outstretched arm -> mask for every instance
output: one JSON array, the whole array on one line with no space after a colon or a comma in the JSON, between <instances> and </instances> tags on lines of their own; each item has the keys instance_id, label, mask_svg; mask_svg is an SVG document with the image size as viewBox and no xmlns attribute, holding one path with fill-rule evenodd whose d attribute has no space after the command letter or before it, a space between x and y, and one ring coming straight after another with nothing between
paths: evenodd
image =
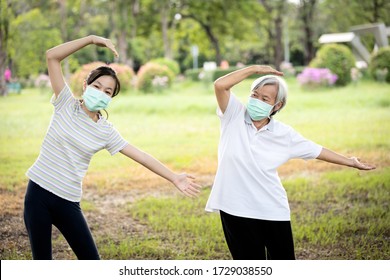
<instances>
[{"instance_id":1,"label":"outstretched arm","mask_svg":"<svg viewBox=\"0 0 390 280\"><path fill-rule=\"evenodd\" d=\"M119 152L139 163L158 175L164 178L172 183L185 195L189 197L194 197L198 195L200 191L201 186L193 182L194 178L193 176L185 174L175 174L164 165L156 159L150 155L129 144Z\"/></svg>"},{"instance_id":2,"label":"outstretched arm","mask_svg":"<svg viewBox=\"0 0 390 280\"><path fill-rule=\"evenodd\" d=\"M323 148L320 154L317 158L317 159L325 161L331 163L342 165L355 168L362 170L371 170L377 168L373 165L360 162L360 158L353 157L349 158L325 148Z\"/></svg>"},{"instance_id":3,"label":"outstretched arm","mask_svg":"<svg viewBox=\"0 0 390 280\"><path fill-rule=\"evenodd\" d=\"M93 35L91 35L86 37L68 42L57 46L51 49L47 50L46 55L48 70L49 75L51 84L55 95L57 96L64 87L65 83L61 67L61 61L70 55L74 53L84 47L90 44L94 44L100 46L109 48L113 52L115 56L119 56L112 42L108 39Z\"/></svg>"},{"instance_id":4,"label":"outstretched arm","mask_svg":"<svg viewBox=\"0 0 390 280\"><path fill-rule=\"evenodd\" d=\"M227 107L229 101L230 95L230 89L235 85L252 75L255 74L261 75L270 74L281 76L283 76L283 73L276 70L269 66L263 65L254 65L237 70L219 78L214 82L214 88L219 108L223 114Z\"/></svg>"}]
</instances>

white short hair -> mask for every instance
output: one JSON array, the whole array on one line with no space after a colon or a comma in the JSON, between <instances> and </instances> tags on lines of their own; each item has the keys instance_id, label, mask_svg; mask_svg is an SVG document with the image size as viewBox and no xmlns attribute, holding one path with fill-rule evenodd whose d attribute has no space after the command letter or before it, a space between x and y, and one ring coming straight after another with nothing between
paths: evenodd
<instances>
[{"instance_id":1,"label":"white short hair","mask_svg":"<svg viewBox=\"0 0 390 280\"><path fill-rule=\"evenodd\" d=\"M252 83L251 87L251 91L253 91L266 85L278 85L278 91L276 99L276 102L282 102L282 106L278 109L280 110L275 111L272 115L279 111L286 105L287 101L287 94L288 88L286 82L281 77L273 75L266 75L257 79Z\"/></svg>"}]
</instances>

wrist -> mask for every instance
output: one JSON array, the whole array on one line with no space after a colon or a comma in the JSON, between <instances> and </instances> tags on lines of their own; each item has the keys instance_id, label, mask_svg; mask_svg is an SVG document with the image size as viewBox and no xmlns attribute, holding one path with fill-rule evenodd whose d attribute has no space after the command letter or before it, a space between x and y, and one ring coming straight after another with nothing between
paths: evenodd
<instances>
[{"instance_id":1,"label":"wrist","mask_svg":"<svg viewBox=\"0 0 390 280\"><path fill-rule=\"evenodd\" d=\"M179 175L174 173L174 175L173 173L170 179L170 182L175 185L177 185L179 181Z\"/></svg>"},{"instance_id":2,"label":"wrist","mask_svg":"<svg viewBox=\"0 0 390 280\"><path fill-rule=\"evenodd\" d=\"M94 44L94 37L96 36L92 35L88 35L90 36L87 36L88 42L90 44Z\"/></svg>"},{"instance_id":3,"label":"wrist","mask_svg":"<svg viewBox=\"0 0 390 280\"><path fill-rule=\"evenodd\" d=\"M348 166L351 167L356 167L356 158L355 157L351 157L349 158L348 159Z\"/></svg>"}]
</instances>

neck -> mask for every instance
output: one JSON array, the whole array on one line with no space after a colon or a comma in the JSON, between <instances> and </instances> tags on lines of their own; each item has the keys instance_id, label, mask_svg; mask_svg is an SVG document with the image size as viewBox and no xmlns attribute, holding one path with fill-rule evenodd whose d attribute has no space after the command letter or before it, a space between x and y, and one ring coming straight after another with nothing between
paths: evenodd
<instances>
[{"instance_id":1,"label":"neck","mask_svg":"<svg viewBox=\"0 0 390 280\"><path fill-rule=\"evenodd\" d=\"M257 129L258 130L259 130L270 122L270 119L268 118L266 118L259 121L256 121L252 120L252 121L254 125Z\"/></svg>"},{"instance_id":2,"label":"neck","mask_svg":"<svg viewBox=\"0 0 390 280\"><path fill-rule=\"evenodd\" d=\"M83 109L87 114L90 118L96 122L99 118L98 116L98 112L93 112L88 110L88 108L84 105L84 101L83 103L82 101L81 106Z\"/></svg>"}]
</instances>

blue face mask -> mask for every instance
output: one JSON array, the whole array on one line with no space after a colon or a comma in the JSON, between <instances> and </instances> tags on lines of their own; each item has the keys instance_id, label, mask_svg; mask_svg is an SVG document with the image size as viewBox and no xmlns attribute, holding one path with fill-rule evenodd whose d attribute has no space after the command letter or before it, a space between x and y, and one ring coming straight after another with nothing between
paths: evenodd
<instances>
[{"instance_id":1,"label":"blue face mask","mask_svg":"<svg viewBox=\"0 0 390 280\"><path fill-rule=\"evenodd\" d=\"M277 103L275 105L271 105L256 98L250 97L249 98L247 108L248 114L250 115L251 119L255 121L259 121L266 118L269 118L272 111L274 107Z\"/></svg>"},{"instance_id":2,"label":"blue face mask","mask_svg":"<svg viewBox=\"0 0 390 280\"><path fill-rule=\"evenodd\" d=\"M91 86L87 86L87 87L82 97L84 101L84 103L88 110L93 112L101 110L107 108L110 101L111 101L111 97L107 95L107 94L103 92L98 90Z\"/></svg>"}]
</instances>

